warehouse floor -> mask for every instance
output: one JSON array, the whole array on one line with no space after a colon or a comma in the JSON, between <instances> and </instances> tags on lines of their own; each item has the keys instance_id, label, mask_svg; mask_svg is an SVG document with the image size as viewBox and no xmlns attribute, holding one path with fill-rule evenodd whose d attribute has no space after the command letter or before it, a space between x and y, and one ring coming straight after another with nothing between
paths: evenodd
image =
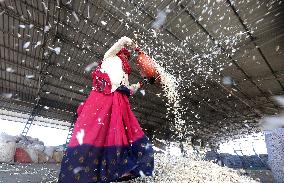
<instances>
[{"instance_id":1,"label":"warehouse floor","mask_svg":"<svg viewBox=\"0 0 284 183\"><path fill-rule=\"evenodd\" d=\"M55 182L59 171L60 165L52 164L16 164L12 165L4 164L0 164L0 182L3 183L44 183L51 182L49 183Z\"/></svg>"},{"instance_id":2,"label":"warehouse floor","mask_svg":"<svg viewBox=\"0 0 284 183\"><path fill-rule=\"evenodd\" d=\"M46 183L50 182L51 183L56 182L56 180L60 166L59 164L11 164L13 165L7 164L0 164L0 183ZM273 182L272 177L270 171L264 170L247 170L246 172L248 176L252 177L256 180L259 178L261 181L266 183Z\"/></svg>"}]
</instances>

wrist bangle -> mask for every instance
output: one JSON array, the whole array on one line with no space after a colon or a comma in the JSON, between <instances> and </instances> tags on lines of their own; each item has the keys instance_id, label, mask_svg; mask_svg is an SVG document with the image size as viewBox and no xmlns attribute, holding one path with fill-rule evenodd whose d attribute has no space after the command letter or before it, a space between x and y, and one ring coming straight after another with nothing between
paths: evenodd
<instances>
[{"instance_id":1,"label":"wrist bangle","mask_svg":"<svg viewBox=\"0 0 284 183\"><path fill-rule=\"evenodd\" d=\"M142 81L137 82L139 83L139 87L141 88L144 84Z\"/></svg>"}]
</instances>

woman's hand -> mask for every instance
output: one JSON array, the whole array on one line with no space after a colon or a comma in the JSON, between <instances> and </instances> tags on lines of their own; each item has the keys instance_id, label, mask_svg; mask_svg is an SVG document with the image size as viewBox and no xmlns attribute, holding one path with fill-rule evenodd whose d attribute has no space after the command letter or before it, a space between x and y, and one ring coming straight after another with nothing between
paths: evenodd
<instances>
[{"instance_id":1,"label":"woman's hand","mask_svg":"<svg viewBox=\"0 0 284 183\"><path fill-rule=\"evenodd\" d=\"M131 43L127 43L126 42L125 47L129 49L129 48L134 49L135 49L139 46L134 42L132 41Z\"/></svg>"},{"instance_id":2,"label":"woman's hand","mask_svg":"<svg viewBox=\"0 0 284 183\"><path fill-rule=\"evenodd\" d=\"M117 90L117 91L127 95L129 97L131 94L131 90L126 87L127 86L122 85L118 87Z\"/></svg>"},{"instance_id":3,"label":"woman's hand","mask_svg":"<svg viewBox=\"0 0 284 183\"><path fill-rule=\"evenodd\" d=\"M120 38L119 41L120 42L122 42L124 44L132 44L133 40L128 37L124 36Z\"/></svg>"},{"instance_id":4,"label":"woman's hand","mask_svg":"<svg viewBox=\"0 0 284 183\"><path fill-rule=\"evenodd\" d=\"M156 79L154 77L148 78L145 77L142 81L139 82L141 86L141 87L147 84L154 84Z\"/></svg>"},{"instance_id":5,"label":"woman's hand","mask_svg":"<svg viewBox=\"0 0 284 183\"><path fill-rule=\"evenodd\" d=\"M129 50L130 48L136 50L138 47L138 45L136 41L129 38L125 36L124 36L120 39L123 43L124 41L124 47L128 48Z\"/></svg>"}]
</instances>

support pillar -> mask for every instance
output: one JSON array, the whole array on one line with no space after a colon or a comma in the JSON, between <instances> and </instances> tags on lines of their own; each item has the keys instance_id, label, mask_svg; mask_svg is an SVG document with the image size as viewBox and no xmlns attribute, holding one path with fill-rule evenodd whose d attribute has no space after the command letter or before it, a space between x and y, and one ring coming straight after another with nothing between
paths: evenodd
<instances>
[{"instance_id":1,"label":"support pillar","mask_svg":"<svg viewBox=\"0 0 284 183\"><path fill-rule=\"evenodd\" d=\"M279 183L283 183L284 181L284 128L279 128L266 132L265 137L268 155L268 162L269 166L271 169L274 179L275 182Z\"/></svg>"},{"instance_id":2,"label":"support pillar","mask_svg":"<svg viewBox=\"0 0 284 183\"><path fill-rule=\"evenodd\" d=\"M75 123L77 119L77 115L76 113L73 117L72 122L71 120L71 124L69 128L68 134L66 140L66 144L65 142L64 148L66 151L66 148L72 136L73 131Z\"/></svg>"}]
</instances>

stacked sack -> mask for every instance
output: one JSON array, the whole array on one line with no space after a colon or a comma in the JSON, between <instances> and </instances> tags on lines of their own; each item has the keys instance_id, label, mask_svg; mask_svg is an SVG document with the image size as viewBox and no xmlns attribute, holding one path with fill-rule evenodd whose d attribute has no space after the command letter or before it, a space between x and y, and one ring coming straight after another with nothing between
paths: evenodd
<instances>
[{"instance_id":1,"label":"stacked sack","mask_svg":"<svg viewBox=\"0 0 284 183\"><path fill-rule=\"evenodd\" d=\"M38 157L39 157L39 153L44 151L44 143L40 141L37 139L20 135L16 137L16 147L15 158L15 162L22 163L37 163L39 162Z\"/></svg>"},{"instance_id":2,"label":"stacked sack","mask_svg":"<svg viewBox=\"0 0 284 183\"><path fill-rule=\"evenodd\" d=\"M13 136L8 135L5 133L0 133L0 162L9 163L13 163L14 161L14 155L16 150L16 146L15 139Z\"/></svg>"},{"instance_id":3,"label":"stacked sack","mask_svg":"<svg viewBox=\"0 0 284 183\"><path fill-rule=\"evenodd\" d=\"M62 160L64 152L64 150L63 146L53 147L55 146L44 146L44 144L41 140L40 142L39 139L21 135L14 137L1 132L0 137L0 162L9 163L17 162L18 163L60 163Z\"/></svg>"}]
</instances>

